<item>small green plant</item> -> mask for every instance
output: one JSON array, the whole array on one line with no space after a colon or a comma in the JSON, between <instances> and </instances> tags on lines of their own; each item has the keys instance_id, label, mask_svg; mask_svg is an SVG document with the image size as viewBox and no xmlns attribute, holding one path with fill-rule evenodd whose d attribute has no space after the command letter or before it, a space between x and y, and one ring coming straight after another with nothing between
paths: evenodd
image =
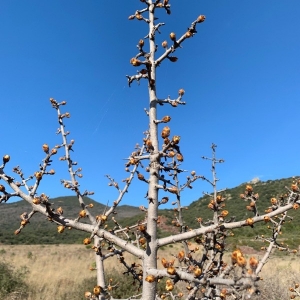
<instances>
[{"instance_id":1,"label":"small green plant","mask_svg":"<svg viewBox=\"0 0 300 300\"><path fill-rule=\"evenodd\" d=\"M26 283L24 282L24 278L28 271L27 267L23 267L18 270L16 270L11 266L8 264L4 262L0 262L0 298L3 299L13 293L14 293L14 299L26 299L28 292L28 287Z\"/></svg>"}]
</instances>

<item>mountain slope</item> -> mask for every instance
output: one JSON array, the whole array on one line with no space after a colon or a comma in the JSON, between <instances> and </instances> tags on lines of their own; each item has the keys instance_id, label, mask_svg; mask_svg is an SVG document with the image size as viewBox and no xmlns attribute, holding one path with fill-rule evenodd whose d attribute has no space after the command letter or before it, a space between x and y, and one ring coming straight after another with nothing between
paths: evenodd
<instances>
[{"instance_id":1,"label":"mountain slope","mask_svg":"<svg viewBox=\"0 0 300 300\"><path fill-rule=\"evenodd\" d=\"M12 233L19 227L20 220L19 215L25 212L29 212L29 207L25 201L21 201L13 203L0 205L0 244L38 244L81 243L86 234L75 230L66 231L62 234L58 234L56 229L57 225L45 220L46 218L38 214L33 217L28 226L24 229L20 235L16 236ZM261 215L270 205L270 198L278 196L286 192L286 186L289 188L293 181L293 177L284 179L262 182L253 183L254 192L259 194L258 209ZM245 208L249 204L239 197L244 192L247 182L236 187L229 189L222 193L225 198L225 209L229 211L228 219L233 216L238 221L254 215ZM210 199L207 195L190 204L187 210L182 211L186 224L190 228L197 228L199 225L196 219L200 217L206 222L213 214L207 207ZM251 244L257 235L265 234L266 236L271 233L266 224L256 224L253 228L249 227L245 227L234 231L234 236L229 238L229 242L233 244ZM291 222L287 222L283 229L282 241L289 244L292 248L300 244L300 239L298 234L300 227L300 216L297 216L298 211L290 211L288 215L295 219ZM145 215L136 207L125 205L117 208L117 219L123 227L135 224L137 222L143 220ZM61 197L50 200L54 203L53 208L61 206L68 218L77 218L80 209L76 197L71 196L69 197ZM180 229L173 225L172 221L176 212L172 209L164 209L159 211L160 218L159 231L159 236L166 236L171 232L176 234ZM89 198L85 198L85 203L94 205L92 210L95 215L105 212L105 206ZM113 224L111 220L108 224L109 228L112 228ZM261 245L255 241L255 245Z\"/></svg>"},{"instance_id":2,"label":"mountain slope","mask_svg":"<svg viewBox=\"0 0 300 300\"><path fill-rule=\"evenodd\" d=\"M14 232L20 225L20 215L24 212L30 212L30 208L26 201L22 200L14 203L2 203L0 206L0 244L44 244L75 243L80 242L86 237L86 233L81 232L74 230L65 231L63 234L59 234L56 229L57 225L54 223L47 221L47 218L39 214L34 215L30 220L30 224L25 227L19 235L15 236ZM80 210L76 196L67 196L51 199L54 208L63 207L65 217L76 219ZM116 212L119 220L137 215L141 211L136 207L125 205L117 208ZM93 208L91 209L95 215L103 213L105 210L105 206L89 198L85 198L85 204L93 204Z\"/></svg>"}]
</instances>

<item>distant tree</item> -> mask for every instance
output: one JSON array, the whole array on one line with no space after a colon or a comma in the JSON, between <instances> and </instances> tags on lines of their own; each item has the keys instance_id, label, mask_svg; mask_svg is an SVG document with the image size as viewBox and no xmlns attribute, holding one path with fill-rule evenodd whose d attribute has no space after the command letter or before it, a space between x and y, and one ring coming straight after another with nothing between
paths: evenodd
<instances>
[{"instance_id":1,"label":"distant tree","mask_svg":"<svg viewBox=\"0 0 300 300\"><path fill-rule=\"evenodd\" d=\"M184 171L181 167L184 157L180 149L180 135L171 135L171 128L164 125L172 120L170 116L158 117L158 107L165 105L175 108L186 103L183 99L185 92L181 87L176 98L162 98L158 95L156 69L166 63L175 63L178 58L174 55L185 41L196 36L198 26L205 21L205 16L201 15L191 23L183 35L177 36L173 31L161 45L156 45L156 35L165 23L157 23L156 10L164 10L170 15L171 8L168 0L141 0L145 5L144 9L138 10L128 18L149 24L149 31L138 43L138 52L130 61L131 65L139 69L136 75L127 76L129 85L136 81L144 80L148 81L149 107L145 112L149 119L149 127L146 132L141 146L137 146L127 159L126 166L128 177L124 179L122 185L115 181L111 176L107 176L110 186L118 190L119 196L103 213L93 213L93 207L84 201L84 196L94 194L89 191L82 191L79 184L82 169L76 167L77 163L71 159L71 151L74 146L74 140L70 139L64 123L71 114L62 111L65 101L60 102L50 98L51 106L57 111L59 127L58 132L62 138L62 143L52 148L46 144L42 146L45 156L37 171L29 177L25 177L19 166L13 168L13 172L19 177L18 181L9 174L6 167L10 159L9 155L3 155L3 164L0 168L0 177L5 184L0 184L1 202L6 202L12 197L23 198L31 207L31 212L22 214L20 227L14 233L19 234L37 212L46 216L48 220L57 224L57 231L62 234L68 227L86 232L87 236L82 243L86 245L91 244L95 254L97 278L94 289L85 293L86 299L113 299L111 291L115 289L117 284L114 279L105 277L104 261L115 255L137 286L136 292L129 299L153 300L158 299L245 299L259 293L258 283L260 273L273 249L290 252L296 252L279 243L277 239L288 216L288 210L299 208L299 190L297 180L282 195L271 199L271 204L262 214L257 207L258 196L251 185L247 185L244 193L239 196L250 204L246 208L252 212L254 216L238 222L228 216L228 211L224 209L226 202L222 192L217 189L216 165L225 161L216 157L216 144L211 145L212 157L202 157L211 162L212 180L198 174L194 170L182 181L181 175ZM50 169L53 157L62 149L64 153L59 159L67 164L70 178L61 180L65 188L74 191L79 201L78 217L74 219L68 218L62 207L54 208L46 194L38 192L41 180L46 176L55 174L54 170ZM231 253L231 261L225 263L226 240L234 228L252 227L258 222L269 223L271 233L269 237L259 237L266 245L261 249L265 252L261 259L253 256L248 260L239 248ZM185 225L182 213L185 209L181 201L183 191L192 187L193 183L199 179L207 181L213 187L208 206L212 214L204 221L199 210L198 224L197 228L190 228ZM140 210L145 213L145 219L124 229L114 216L115 209L121 202L135 177L145 183L147 207L140 206ZM160 221L158 209L170 200L175 206L175 215L173 223L178 232L160 239L157 234ZM182 243L182 249L171 258L160 257L162 268L158 267L158 248L175 243ZM136 258L135 262L128 264L123 252L128 252ZM161 279L165 279L165 288L163 292L156 287ZM115 227L108 229L107 222L112 217ZM159 197L160 190L167 196Z\"/></svg>"}]
</instances>

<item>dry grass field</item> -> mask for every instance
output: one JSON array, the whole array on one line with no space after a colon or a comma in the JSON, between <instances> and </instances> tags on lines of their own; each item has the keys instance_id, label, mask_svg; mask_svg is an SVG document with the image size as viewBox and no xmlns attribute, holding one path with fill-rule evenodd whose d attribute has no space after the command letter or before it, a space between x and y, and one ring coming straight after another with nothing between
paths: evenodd
<instances>
[{"instance_id":1,"label":"dry grass field","mask_svg":"<svg viewBox=\"0 0 300 300\"><path fill-rule=\"evenodd\" d=\"M83 299L84 291L83 280L96 276L89 269L93 264L93 250L89 249L82 245L0 245L0 260L9 263L17 269L25 266L28 270L25 279L30 287L30 294L28 300L52 300ZM261 288L262 292L258 299L278 300L289 299L288 287L295 282L300 282L300 264L298 256L288 255L289 256L275 257L271 258L265 268L262 274ZM159 262L162 257L171 259L173 254L178 253L179 245L171 248L167 246L159 255ZM116 259L109 259L106 266L111 269L115 268L121 272L123 267ZM82 295L75 297L79 292ZM259 254L254 255L259 257Z\"/></svg>"}]
</instances>

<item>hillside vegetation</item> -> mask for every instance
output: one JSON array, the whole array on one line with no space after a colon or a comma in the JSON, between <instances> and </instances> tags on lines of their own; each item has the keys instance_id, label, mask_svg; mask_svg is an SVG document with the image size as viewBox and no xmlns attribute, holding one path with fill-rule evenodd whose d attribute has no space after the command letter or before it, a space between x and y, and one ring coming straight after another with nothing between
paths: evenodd
<instances>
[{"instance_id":1,"label":"hillside vegetation","mask_svg":"<svg viewBox=\"0 0 300 300\"><path fill-rule=\"evenodd\" d=\"M31 223L20 235L16 236L12 233L18 228L20 220L19 215L29 210L24 200L9 204L2 204L0 212L0 244L66 244L81 243L87 234L73 230L67 231L60 235L56 229L56 224L49 222L45 222L45 218L38 214L30 221ZM270 206L270 199L273 197L278 197L286 192L286 187L290 187L294 178L285 178L287 179L271 180L264 182L260 181L253 185L255 193L259 193L258 206L258 211L262 213ZM230 211L226 219L234 218L237 221L253 216L253 213L247 210L246 206L250 204L240 198L240 194L244 193L246 182L234 188L228 189L221 194L226 198L224 204L226 205L224 209ZM205 223L211 215L211 211L207 206L210 200L209 196L205 195L189 205L188 209L183 211L184 220L189 228L194 228L199 227L198 218L202 218ZM267 224L257 224L253 228L247 227L235 231L233 236L229 238L229 243L234 246L235 244L248 245L257 248L263 245L255 241L255 238L260 235L266 235L270 233ZM281 242L287 244L292 248L296 248L300 243L300 238L298 234L300 227L300 218L295 215L296 211L290 211L288 215L292 218L285 224ZM135 222L143 220L144 216L137 207L129 206L121 206L117 208L117 219L123 227L131 225ZM176 211L169 209L159 210L160 220L159 236L164 236L170 231L176 233L181 229L176 227L175 217ZM76 218L79 212L76 197L71 196L52 199L55 208L61 206L67 212L69 216ZM105 206L89 198L85 198L85 203L94 205L93 210L99 214L103 213ZM111 220L107 225L112 229L114 225Z\"/></svg>"},{"instance_id":2,"label":"hillside vegetation","mask_svg":"<svg viewBox=\"0 0 300 300\"><path fill-rule=\"evenodd\" d=\"M29 205L23 200L18 202L3 204L1 204L0 215L0 244L67 244L82 243L82 240L86 237L86 233L74 230L69 230L60 235L57 231L57 225L51 221L47 221L41 214L37 214L30 220L30 224L19 235L15 236L14 232L19 226L21 220L19 216L24 212L29 212ZM74 196L67 196L51 199L54 208L62 207L62 208L70 218L77 218L79 212L78 199ZM140 213L140 210L136 207L124 205L117 208L116 213L117 211L118 220L135 216ZM91 199L86 197L84 202L87 204L93 204L93 211L98 214L102 214L106 208L105 205L99 203Z\"/></svg>"},{"instance_id":3,"label":"hillside vegetation","mask_svg":"<svg viewBox=\"0 0 300 300\"><path fill-rule=\"evenodd\" d=\"M271 205L270 201L272 197L278 198L280 195L285 194L287 190L293 182L294 178L287 178L276 180L260 181L255 184L252 184L255 193L259 193L259 197L257 201L258 213L263 214ZM224 203L226 206L224 207L229 213L226 219L234 218L237 221L253 216L253 212L247 210L246 206L250 204L239 196L244 193L247 182L234 188L229 189L222 193L222 194L226 199ZM235 230L233 235L228 241L233 244L245 245L257 247L262 245L261 244L253 241L257 236L262 235L270 236L270 229L268 227L269 224L259 223L252 227L249 226ZM205 223L211 214L210 210L207 206L210 200L210 196L205 196L191 204L186 212L184 212L184 218L189 226L193 228L197 227L197 218L201 217ZM281 242L288 245L292 248L298 247L300 243L300 238L298 234L300 227L300 219L294 210L287 212L291 219L284 225L283 229Z\"/></svg>"}]
</instances>

